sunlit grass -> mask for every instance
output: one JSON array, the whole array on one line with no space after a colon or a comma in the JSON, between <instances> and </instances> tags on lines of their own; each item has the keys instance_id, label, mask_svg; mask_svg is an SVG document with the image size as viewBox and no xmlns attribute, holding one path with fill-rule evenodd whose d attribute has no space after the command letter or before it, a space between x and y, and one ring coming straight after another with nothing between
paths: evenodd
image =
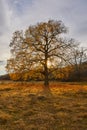
<instances>
[{"instance_id":1,"label":"sunlit grass","mask_svg":"<svg viewBox=\"0 0 87 130\"><path fill-rule=\"evenodd\" d=\"M0 83L0 130L86 130L87 128L87 87L86 83L63 83L51 82L50 84L50 88L52 92L53 96L54 97L46 98L42 96L38 97L37 93L42 90L43 84L41 81L40 83L34 82L27 83L25 82L21 83L21 82L4 82Z\"/></svg>"}]
</instances>

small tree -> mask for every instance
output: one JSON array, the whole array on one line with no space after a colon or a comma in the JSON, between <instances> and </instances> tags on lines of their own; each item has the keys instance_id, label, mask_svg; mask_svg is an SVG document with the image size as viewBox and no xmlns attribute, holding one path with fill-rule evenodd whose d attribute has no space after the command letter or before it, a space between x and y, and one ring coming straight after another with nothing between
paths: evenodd
<instances>
[{"instance_id":1,"label":"small tree","mask_svg":"<svg viewBox=\"0 0 87 130\"><path fill-rule=\"evenodd\" d=\"M70 74L73 81L73 78L75 78L75 79L80 81L81 79L81 74L83 73L84 69L84 63L87 62L87 49L85 48L80 48L79 46L77 47L72 49L70 61L69 62L71 63L72 71Z\"/></svg>"},{"instance_id":2,"label":"small tree","mask_svg":"<svg viewBox=\"0 0 87 130\"><path fill-rule=\"evenodd\" d=\"M62 63L62 66L64 66L63 62L69 62L67 61L68 57L68 53L70 53L71 48L74 47L72 40L67 40L62 38L61 34L66 33L67 31L67 29L64 24L60 21L49 20L48 22L43 22L36 24L38 25L29 26L29 28L25 31L24 35L22 31L20 32L18 31L13 34L12 42L10 44L12 54L12 58L8 60L7 64L7 68L8 72L12 73L12 72L16 73L17 72L21 73L26 72L30 70L36 70L38 67L37 72L42 74L44 78L44 85L45 85L47 89L49 85L49 77L50 73L51 73L57 69L58 69L58 64Z\"/></svg>"}]
</instances>

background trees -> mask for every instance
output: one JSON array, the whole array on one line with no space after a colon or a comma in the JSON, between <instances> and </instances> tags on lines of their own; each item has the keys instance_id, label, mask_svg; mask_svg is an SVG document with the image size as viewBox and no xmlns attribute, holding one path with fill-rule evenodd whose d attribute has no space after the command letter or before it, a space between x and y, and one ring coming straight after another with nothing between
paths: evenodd
<instances>
[{"instance_id":1,"label":"background trees","mask_svg":"<svg viewBox=\"0 0 87 130\"><path fill-rule=\"evenodd\" d=\"M44 80L44 85L47 86L49 85L49 81L50 77L55 76L57 76L58 72L59 72L60 68L63 68L71 63L72 56L71 55L73 51L72 50L77 47L77 45L72 39L68 40L62 37L62 34L67 32L67 29L64 24L60 21L49 20L48 22L42 22L32 26L29 26L29 27L25 32L21 31L16 31L13 35L13 36L12 40L10 44L12 56L7 62L7 67L6 65L7 70L10 74L14 74L21 75L17 77L19 77L23 80L29 78L33 76L40 77ZM63 69L62 70L63 72Z\"/></svg>"},{"instance_id":2,"label":"background trees","mask_svg":"<svg viewBox=\"0 0 87 130\"><path fill-rule=\"evenodd\" d=\"M78 47L73 49L71 55L71 59L70 60L72 69L70 70L72 70L70 74L70 75L69 79L70 78L73 80L78 80L79 81L84 78L84 74L87 70L87 49L85 48L80 48L78 45Z\"/></svg>"}]
</instances>

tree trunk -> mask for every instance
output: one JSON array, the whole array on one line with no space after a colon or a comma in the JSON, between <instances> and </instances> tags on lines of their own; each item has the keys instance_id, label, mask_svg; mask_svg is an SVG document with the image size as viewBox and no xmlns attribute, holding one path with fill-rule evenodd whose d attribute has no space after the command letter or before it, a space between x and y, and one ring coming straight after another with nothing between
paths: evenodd
<instances>
[{"instance_id":1,"label":"tree trunk","mask_svg":"<svg viewBox=\"0 0 87 130\"><path fill-rule=\"evenodd\" d=\"M44 82L44 86L47 87L49 86L49 81L48 74L48 70L46 68L45 73L45 77Z\"/></svg>"},{"instance_id":2,"label":"tree trunk","mask_svg":"<svg viewBox=\"0 0 87 130\"><path fill-rule=\"evenodd\" d=\"M42 92L41 92L37 95L42 95L48 98L48 97L52 97L53 96L50 89L49 84L49 75L47 63L48 59L47 53L45 53L45 58L44 71L44 84Z\"/></svg>"},{"instance_id":3,"label":"tree trunk","mask_svg":"<svg viewBox=\"0 0 87 130\"><path fill-rule=\"evenodd\" d=\"M47 60L47 56L45 56L45 60L44 73L44 86L47 87L49 86L49 79L48 75L49 75L48 71Z\"/></svg>"}]
</instances>

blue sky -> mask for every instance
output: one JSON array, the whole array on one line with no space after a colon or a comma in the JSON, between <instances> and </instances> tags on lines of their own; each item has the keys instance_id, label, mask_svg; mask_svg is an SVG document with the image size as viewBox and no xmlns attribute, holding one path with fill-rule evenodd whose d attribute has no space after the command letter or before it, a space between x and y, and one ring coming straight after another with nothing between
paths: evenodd
<instances>
[{"instance_id":1,"label":"blue sky","mask_svg":"<svg viewBox=\"0 0 87 130\"><path fill-rule=\"evenodd\" d=\"M21 30L21 29L25 30L28 26L32 24L36 24L37 22L46 21L50 19L58 20L62 20L63 23L68 27L69 31L70 32L66 35L72 38L74 38L78 41L81 42L81 46L86 47L87 47L87 0L0 0L0 61L2 60L4 64L6 63L5 61L10 57L10 53L9 44L11 40L12 36L12 33L17 30ZM0 63L0 74L2 74L1 71L4 72L4 68Z\"/></svg>"}]
</instances>

